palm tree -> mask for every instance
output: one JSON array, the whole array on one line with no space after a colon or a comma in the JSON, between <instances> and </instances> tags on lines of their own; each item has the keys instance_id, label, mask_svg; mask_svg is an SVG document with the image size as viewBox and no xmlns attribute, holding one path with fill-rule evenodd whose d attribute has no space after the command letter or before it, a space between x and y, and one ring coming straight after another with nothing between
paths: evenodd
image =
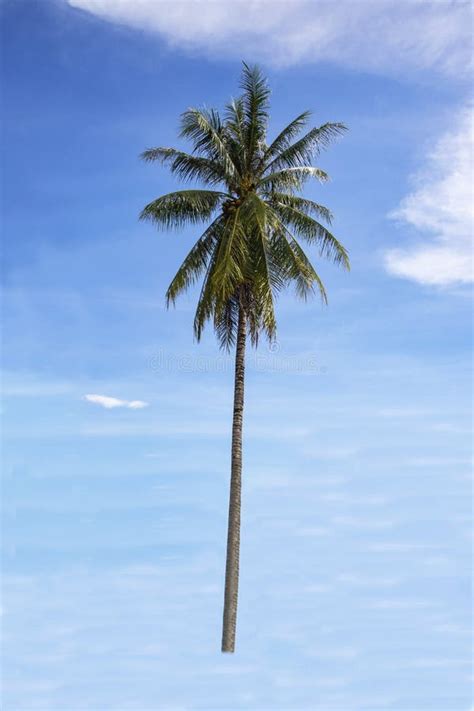
<instances>
[{"instance_id":1,"label":"palm tree","mask_svg":"<svg viewBox=\"0 0 474 711\"><path fill-rule=\"evenodd\" d=\"M162 196L147 204L140 216L167 230L207 222L207 227L189 252L167 290L168 307L186 289L202 278L202 284L194 321L195 338L199 341L206 323L211 319L222 349L235 348L235 376L231 460L231 472L222 646L222 652L234 652L237 612L239 565L245 350L247 335L255 347L262 332L271 342L277 333L273 298L286 285L293 283L299 296L305 298L315 290L327 301L323 284L298 240L318 246L321 255L348 269L349 263L347 251L319 220L331 224L331 212L325 207L297 194L310 177L323 182L329 178L324 171L311 165L311 159L346 129L342 123L327 123L306 132L298 138L310 118L310 112L303 112L282 130L271 143L266 142L269 114L269 87L259 68L244 64L241 82L242 95L228 104L223 119L215 109L188 109L181 116L181 137L190 140L193 146L192 154L172 148L153 148L143 151L142 158L147 161L159 161L180 179L198 181L206 187L176 191Z\"/></svg>"}]
</instances>

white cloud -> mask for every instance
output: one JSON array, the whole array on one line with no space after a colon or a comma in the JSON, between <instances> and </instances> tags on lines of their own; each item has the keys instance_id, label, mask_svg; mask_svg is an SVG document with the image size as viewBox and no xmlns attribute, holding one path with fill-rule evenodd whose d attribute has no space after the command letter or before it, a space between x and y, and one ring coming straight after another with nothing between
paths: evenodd
<instances>
[{"instance_id":1,"label":"white cloud","mask_svg":"<svg viewBox=\"0 0 474 711\"><path fill-rule=\"evenodd\" d=\"M335 3L328 0L186 0L65 0L71 5L113 22L157 33L174 46L193 51L202 51L206 54L263 60L275 65L288 65L305 62L327 61L349 67L381 73L411 75L406 70L436 70L451 76L468 75L471 58L470 3L460 0L449 2L422 0L348 0Z\"/></svg>"},{"instance_id":2,"label":"white cloud","mask_svg":"<svg viewBox=\"0 0 474 711\"><path fill-rule=\"evenodd\" d=\"M122 400L112 397L96 394L86 394L83 400L97 404L107 409L110 409L123 407L131 409L141 409L148 406L148 403L140 400L126 401L128 400Z\"/></svg>"},{"instance_id":3,"label":"white cloud","mask_svg":"<svg viewBox=\"0 0 474 711\"><path fill-rule=\"evenodd\" d=\"M453 130L441 137L427 158L426 166L414 179L414 190L405 197L391 216L429 235L429 240L406 248L388 250L385 255L385 266L392 274L427 285L446 286L471 282L473 278L472 259L473 254L472 239L474 220L473 167L473 109L468 107L457 116Z\"/></svg>"}]
</instances>

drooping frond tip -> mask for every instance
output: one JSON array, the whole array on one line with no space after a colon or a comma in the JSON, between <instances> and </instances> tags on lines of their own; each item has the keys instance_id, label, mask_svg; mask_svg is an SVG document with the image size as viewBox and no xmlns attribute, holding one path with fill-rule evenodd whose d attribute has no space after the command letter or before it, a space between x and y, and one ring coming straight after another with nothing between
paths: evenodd
<instances>
[{"instance_id":1,"label":"drooping frond tip","mask_svg":"<svg viewBox=\"0 0 474 711\"><path fill-rule=\"evenodd\" d=\"M187 224L195 224L210 218L215 210L226 196L227 194L209 190L183 190L164 195L145 206L140 215L140 219L153 221L157 226L166 229L181 228Z\"/></svg>"}]
</instances>

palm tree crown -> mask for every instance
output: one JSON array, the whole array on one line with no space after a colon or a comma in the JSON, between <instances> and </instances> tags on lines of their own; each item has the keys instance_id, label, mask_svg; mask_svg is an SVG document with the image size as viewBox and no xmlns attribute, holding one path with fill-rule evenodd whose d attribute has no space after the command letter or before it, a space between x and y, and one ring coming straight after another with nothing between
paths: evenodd
<instances>
[{"instance_id":1,"label":"palm tree crown","mask_svg":"<svg viewBox=\"0 0 474 711\"><path fill-rule=\"evenodd\" d=\"M328 180L328 174L309 163L332 140L347 129L342 123L327 123L307 131L299 138L310 117L310 112L301 113L269 143L267 137L270 92L266 80L259 69L244 64L241 82L242 95L229 103L222 118L215 109L189 109L182 114L181 137L192 141L193 151L188 153L172 148L152 148L144 151L141 158L168 165L172 173L184 181L198 180L205 188L182 190L164 195L146 205L141 214L141 219L150 219L163 229L180 228L187 224L210 223L189 252L167 290L167 304L174 303L178 295L203 276L203 281L194 321L195 335L199 341L206 321L212 320L221 345L228 349L236 340L239 311L244 310L249 334L254 344L262 331L272 340L276 332L274 295L291 282L303 299L316 289L326 302L326 293L321 280L301 246L299 240L319 246L320 254L349 269L348 252L319 220L331 224L332 215L326 207L298 195L308 179Z\"/></svg>"}]
</instances>

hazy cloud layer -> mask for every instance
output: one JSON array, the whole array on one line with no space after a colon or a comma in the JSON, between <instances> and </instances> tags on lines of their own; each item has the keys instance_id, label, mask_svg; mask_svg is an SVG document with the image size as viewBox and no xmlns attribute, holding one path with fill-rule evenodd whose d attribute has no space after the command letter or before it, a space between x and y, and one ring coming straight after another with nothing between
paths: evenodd
<instances>
[{"instance_id":1,"label":"hazy cloud layer","mask_svg":"<svg viewBox=\"0 0 474 711\"><path fill-rule=\"evenodd\" d=\"M386 267L392 274L413 280L422 284L443 286L471 282L473 277L472 264L472 237L474 217L472 180L473 170L473 109L463 109L456 119L453 129L441 138L427 157L426 165L413 179L413 189L402 201L391 216L427 234L428 240L406 248L389 250L385 256Z\"/></svg>"},{"instance_id":2,"label":"hazy cloud layer","mask_svg":"<svg viewBox=\"0 0 474 711\"><path fill-rule=\"evenodd\" d=\"M110 21L158 33L172 45L188 50L239 58L246 57L282 66L305 62L327 61L352 68L387 74L403 74L409 78L409 72L433 69L450 76L468 75L471 58L470 25L471 5L466 2L431 2L427 0L379 0L371 2L357 0L335 3L324 0L294 0L290 2L271 2L267 0L193 0L173 2L166 0L66 0L71 6L85 10Z\"/></svg>"}]
</instances>

